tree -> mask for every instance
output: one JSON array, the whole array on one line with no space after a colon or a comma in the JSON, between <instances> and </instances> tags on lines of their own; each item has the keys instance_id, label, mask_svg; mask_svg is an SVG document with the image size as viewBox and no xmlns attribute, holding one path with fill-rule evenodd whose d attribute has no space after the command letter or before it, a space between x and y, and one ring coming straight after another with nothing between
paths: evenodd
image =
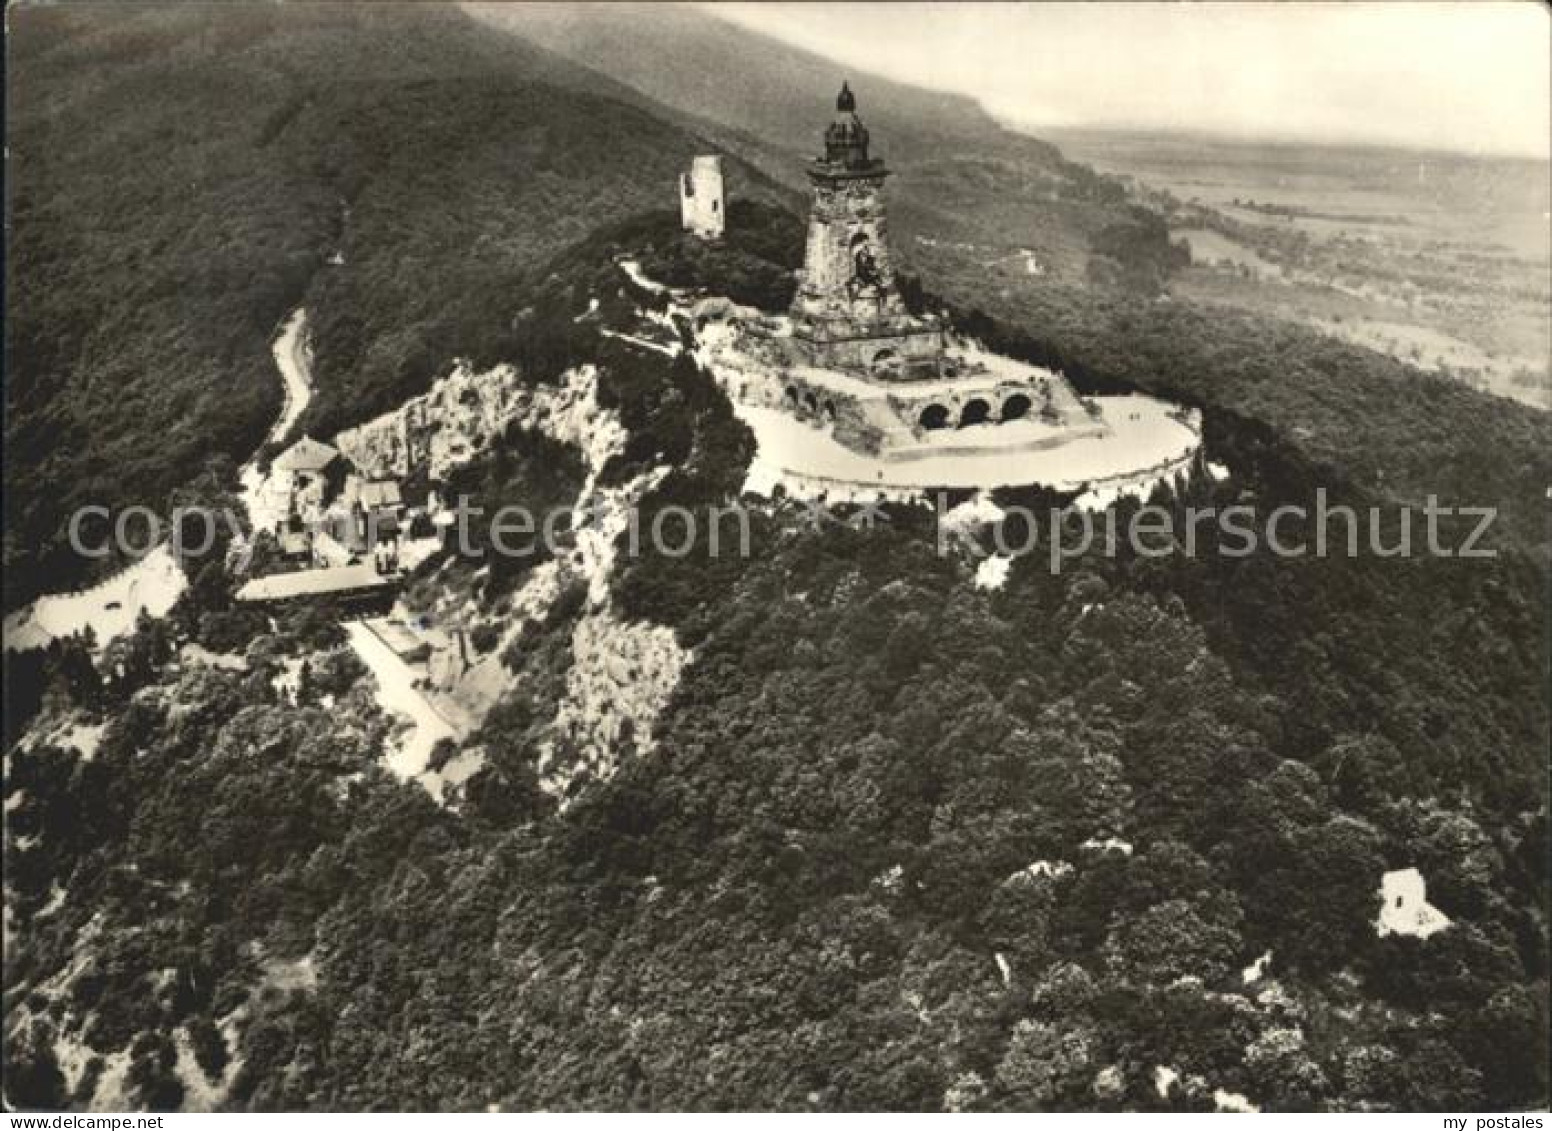
<instances>
[{"instance_id":1,"label":"tree","mask_svg":"<svg viewBox=\"0 0 1552 1131\"><path fill-rule=\"evenodd\" d=\"M1329 1085L1324 1072L1308 1053L1301 1030L1275 1027L1263 1033L1245 1050L1245 1067L1250 1077L1253 1094L1262 1099L1263 1106L1279 1110L1298 1111L1316 1110L1327 1093Z\"/></svg>"},{"instance_id":2,"label":"tree","mask_svg":"<svg viewBox=\"0 0 1552 1131\"><path fill-rule=\"evenodd\" d=\"M1374 813L1397 798L1429 792L1427 778L1420 767L1408 764L1394 744L1380 734L1369 734L1360 736L1341 736L1313 763L1331 790L1333 798L1345 809L1366 813Z\"/></svg>"},{"instance_id":3,"label":"tree","mask_svg":"<svg viewBox=\"0 0 1552 1131\"><path fill-rule=\"evenodd\" d=\"M1040 1021L1024 1020L1015 1026L1006 1051L995 1072L997 1106L1004 1109L1030 1111L1064 1109L1078 1097L1092 1059L1092 1035L1082 1028L1066 1028Z\"/></svg>"},{"instance_id":4,"label":"tree","mask_svg":"<svg viewBox=\"0 0 1552 1131\"><path fill-rule=\"evenodd\" d=\"M66 1107L66 1082L53 1049L53 1030L49 1022L35 1018L5 1042L4 1095L7 1107L13 1110L31 1110L54 1111Z\"/></svg>"},{"instance_id":5,"label":"tree","mask_svg":"<svg viewBox=\"0 0 1552 1131\"><path fill-rule=\"evenodd\" d=\"M1237 927L1222 910L1204 916L1203 910L1183 899L1171 899L1147 909L1138 916L1116 923L1103 947L1106 964L1116 976L1160 986L1184 977L1194 977L1210 984L1227 976L1244 948Z\"/></svg>"},{"instance_id":6,"label":"tree","mask_svg":"<svg viewBox=\"0 0 1552 1131\"><path fill-rule=\"evenodd\" d=\"M137 1039L131 1051L131 1063L125 1078L132 1096L146 1111L178 1111L183 1103L185 1089L176 1072L177 1052L171 1041L160 1035L147 1034Z\"/></svg>"},{"instance_id":7,"label":"tree","mask_svg":"<svg viewBox=\"0 0 1552 1131\"><path fill-rule=\"evenodd\" d=\"M224 1036L208 1016L201 1015L191 1019L187 1026L193 1054L198 1065L210 1081L219 1082L223 1076L230 1059Z\"/></svg>"}]
</instances>

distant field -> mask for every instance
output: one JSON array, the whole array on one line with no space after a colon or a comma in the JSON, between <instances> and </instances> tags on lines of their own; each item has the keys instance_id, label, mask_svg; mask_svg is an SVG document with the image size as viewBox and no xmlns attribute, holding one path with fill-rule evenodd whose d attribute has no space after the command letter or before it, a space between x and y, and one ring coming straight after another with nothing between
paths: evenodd
<instances>
[{"instance_id":1,"label":"distant field","mask_svg":"<svg viewBox=\"0 0 1552 1131\"><path fill-rule=\"evenodd\" d=\"M1392 238L1421 243L1451 237L1477 245L1483 251L1497 250L1544 263L1552 259L1552 198L1546 165L1537 161L1371 148L1270 145L1195 138L1080 131L1045 131L1065 153L1106 173L1135 177L1178 198L1220 208L1249 204L1292 210L1294 224L1325 235L1333 229ZM1235 218L1290 223L1284 216L1236 209Z\"/></svg>"},{"instance_id":2,"label":"distant field","mask_svg":"<svg viewBox=\"0 0 1552 1131\"><path fill-rule=\"evenodd\" d=\"M1172 288L1183 297L1222 302L1301 321L1424 368L1445 371L1471 384L1541 407L1548 407L1552 336L1548 268L1552 261L1552 197L1546 165L1537 161L1380 149L1256 144L1177 136L1059 130L1049 136L1072 157L1130 182L1135 194L1167 212L1173 235L1192 244L1193 267L1179 275Z\"/></svg>"},{"instance_id":3,"label":"distant field","mask_svg":"<svg viewBox=\"0 0 1552 1131\"><path fill-rule=\"evenodd\" d=\"M1246 268L1258 275L1268 275L1277 273L1277 267L1263 259L1252 249L1238 243L1232 239L1210 229L1180 229L1171 233L1177 238L1185 240L1190 246L1193 265L1217 265L1226 264Z\"/></svg>"}]
</instances>

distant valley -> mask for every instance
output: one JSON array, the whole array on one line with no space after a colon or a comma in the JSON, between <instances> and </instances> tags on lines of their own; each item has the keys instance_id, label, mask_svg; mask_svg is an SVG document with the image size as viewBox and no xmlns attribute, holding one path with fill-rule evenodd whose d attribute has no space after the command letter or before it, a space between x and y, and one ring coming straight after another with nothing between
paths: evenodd
<instances>
[{"instance_id":1,"label":"distant valley","mask_svg":"<svg viewBox=\"0 0 1552 1131\"><path fill-rule=\"evenodd\" d=\"M1293 319L1427 370L1444 372L1485 390L1547 409L1552 351L1548 274L1552 256L1552 194L1544 165L1532 160L1366 148L1271 144L1182 135L1049 130L1063 151L1107 174L1128 179L1135 197L1167 215L1172 236L1191 244L1193 264L1172 281L1172 294Z\"/></svg>"}]
</instances>

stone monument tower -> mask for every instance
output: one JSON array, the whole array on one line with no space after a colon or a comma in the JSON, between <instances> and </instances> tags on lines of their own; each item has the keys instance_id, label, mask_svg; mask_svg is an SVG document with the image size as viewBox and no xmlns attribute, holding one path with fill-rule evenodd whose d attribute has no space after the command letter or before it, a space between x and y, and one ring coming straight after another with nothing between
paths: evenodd
<instances>
[{"instance_id":1,"label":"stone monument tower","mask_svg":"<svg viewBox=\"0 0 1552 1131\"><path fill-rule=\"evenodd\" d=\"M897 289L889 248L881 190L889 171L882 160L869 155L869 132L856 113L856 98L844 82L836 103L836 117L825 133L825 154L810 164L808 174L814 190L805 257L791 311L794 337L804 344L809 360L815 365L861 372L881 380L907 380L940 376L944 335L937 321L908 314Z\"/></svg>"},{"instance_id":2,"label":"stone monument tower","mask_svg":"<svg viewBox=\"0 0 1552 1131\"><path fill-rule=\"evenodd\" d=\"M695 156L690 171L681 176L680 186L681 218L684 229L703 239L718 239L723 233L725 225L723 183L720 156Z\"/></svg>"}]
</instances>

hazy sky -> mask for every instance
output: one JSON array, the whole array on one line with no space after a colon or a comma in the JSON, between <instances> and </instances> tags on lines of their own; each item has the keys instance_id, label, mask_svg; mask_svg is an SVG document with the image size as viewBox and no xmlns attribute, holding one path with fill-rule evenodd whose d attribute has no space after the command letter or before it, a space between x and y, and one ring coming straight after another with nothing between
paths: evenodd
<instances>
[{"instance_id":1,"label":"hazy sky","mask_svg":"<svg viewBox=\"0 0 1552 1131\"><path fill-rule=\"evenodd\" d=\"M1549 148L1549 46L1552 42L1552 15L1541 3L1439 3L1096 3L988 4L718 3L709 7L719 15L849 64L920 85L972 94L1004 122L1033 126L1163 126L1253 136L1361 141L1546 156Z\"/></svg>"}]
</instances>

